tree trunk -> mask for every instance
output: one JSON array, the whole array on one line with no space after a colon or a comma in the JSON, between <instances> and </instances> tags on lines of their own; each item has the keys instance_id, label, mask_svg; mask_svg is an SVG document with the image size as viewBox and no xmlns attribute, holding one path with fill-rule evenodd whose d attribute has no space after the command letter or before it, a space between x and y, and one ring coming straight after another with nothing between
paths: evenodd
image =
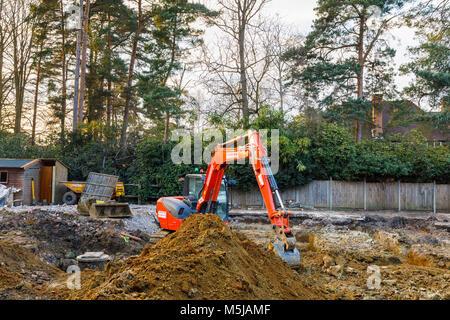
<instances>
[{"instance_id":1,"label":"tree trunk","mask_svg":"<svg viewBox=\"0 0 450 320\"><path fill-rule=\"evenodd\" d=\"M177 39L175 31L172 37L171 52L171 58L169 66L170 66L162 83L162 86L166 86L167 82L169 79L172 72L174 61L175 63L176 55L176 45ZM169 132L170 116L171 116L169 112L167 110L165 120L165 130L164 134L163 145L166 146L168 139ZM177 27L177 17L175 17L175 25L174 29L178 28ZM181 81L183 80L180 80L180 87L181 85Z\"/></svg>"},{"instance_id":2,"label":"tree trunk","mask_svg":"<svg viewBox=\"0 0 450 320\"><path fill-rule=\"evenodd\" d=\"M239 22L240 23L239 32L239 48L240 70L241 93L242 95L242 108L244 123L244 129L247 129L249 125L249 103L248 98L247 77L246 73L245 54L245 22L241 19L245 19L242 16Z\"/></svg>"},{"instance_id":3,"label":"tree trunk","mask_svg":"<svg viewBox=\"0 0 450 320\"><path fill-rule=\"evenodd\" d=\"M82 33L83 31L82 40L81 66L80 85L79 91L78 112L78 116L77 114L78 119L77 123L81 123L83 120L84 102L85 98L86 76L87 50L88 34L89 17L90 5L90 0L86 0L83 21Z\"/></svg>"},{"instance_id":4,"label":"tree trunk","mask_svg":"<svg viewBox=\"0 0 450 320\"><path fill-rule=\"evenodd\" d=\"M364 28L365 20L364 16L360 16L360 21L359 35L358 44L358 60L359 64L360 72L357 78L357 97L362 101L364 98ZM356 140L357 142L361 142L362 138L362 125L360 119L357 119Z\"/></svg>"},{"instance_id":5,"label":"tree trunk","mask_svg":"<svg viewBox=\"0 0 450 320\"><path fill-rule=\"evenodd\" d=\"M142 1L140 0L138 2L138 27L135 36L133 40L132 49L130 60L126 93L126 99L124 113L121 138L120 145L120 149L122 150L124 149L127 137L127 132L129 116L132 94L132 88L134 69L137 53L137 49L139 38L143 28L142 13L142 7L141 9Z\"/></svg>"},{"instance_id":6,"label":"tree trunk","mask_svg":"<svg viewBox=\"0 0 450 320\"><path fill-rule=\"evenodd\" d=\"M111 93L112 88L112 84L111 77L108 77L107 82L107 86L108 94L106 100L106 121L107 127L111 127L111 109L112 91ZM107 42L109 53L108 51L109 57L111 60L111 33L112 32L108 31L107 38ZM109 13L108 15L108 22L110 25L111 21L111 17Z\"/></svg>"},{"instance_id":7,"label":"tree trunk","mask_svg":"<svg viewBox=\"0 0 450 320\"><path fill-rule=\"evenodd\" d=\"M0 0L0 128L1 130L2 118L3 101L4 99L3 94L4 90L3 77L3 70L4 50L4 33L2 21L3 19L2 12L3 14L3 6L4 0Z\"/></svg>"},{"instance_id":8,"label":"tree trunk","mask_svg":"<svg viewBox=\"0 0 450 320\"><path fill-rule=\"evenodd\" d=\"M166 112L165 123L164 137L163 142L164 147L167 144L168 138L169 125L170 121L170 116L168 112Z\"/></svg>"},{"instance_id":9,"label":"tree trunk","mask_svg":"<svg viewBox=\"0 0 450 320\"><path fill-rule=\"evenodd\" d=\"M18 41L16 34L13 34L14 39L13 44L14 75L15 95L15 118L14 133L18 135L21 131L21 124L23 108L23 96L22 79L23 65L20 60L20 55L17 41Z\"/></svg>"},{"instance_id":10,"label":"tree trunk","mask_svg":"<svg viewBox=\"0 0 450 320\"><path fill-rule=\"evenodd\" d=\"M111 125L112 105L112 92L111 94L112 88L112 84L111 79L108 79L107 83L107 87L108 93L106 104L106 121L107 127L110 127Z\"/></svg>"},{"instance_id":11,"label":"tree trunk","mask_svg":"<svg viewBox=\"0 0 450 320\"><path fill-rule=\"evenodd\" d=\"M280 95L280 110L284 115L284 91L283 84L282 73L280 69L279 75L279 79Z\"/></svg>"},{"instance_id":12,"label":"tree trunk","mask_svg":"<svg viewBox=\"0 0 450 320\"><path fill-rule=\"evenodd\" d=\"M66 108L66 100L67 90L66 86L67 78L66 66L66 62L65 41L66 43L65 35L65 31L64 8L64 4L62 0L61 0L61 4L60 8L61 18L62 45L61 50L62 60L61 64L62 70L62 87L61 118L61 142L64 147L65 126Z\"/></svg>"},{"instance_id":13,"label":"tree trunk","mask_svg":"<svg viewBox=\"0 0 450 320\"><path fill-rule=\"evenodd\" d=\"M37 71L35 89L34 101L33 110L32 131L31 143L34 147L35 144L37 115L38 99L39 93L39 89L41 70L41 64L42 60L41 55L38 60ZM41 52L43 48L41 44L40 49Z\"/></svg>"}]
</instances>

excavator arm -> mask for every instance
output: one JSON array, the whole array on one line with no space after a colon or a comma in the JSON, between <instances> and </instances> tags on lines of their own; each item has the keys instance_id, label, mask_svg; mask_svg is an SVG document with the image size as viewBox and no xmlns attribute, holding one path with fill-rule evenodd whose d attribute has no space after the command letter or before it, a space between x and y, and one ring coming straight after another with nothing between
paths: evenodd
<instances>
[{"instance_id":1,"label":"excavator arm","mask_svg":"<svg viewBox=\"0 0 450 320\"><path fill-rule=\"evenodd\" d=\"M258 132L250 130L247 134L233 139L216 147L207 171L203 190L197 204L197 212L208 213L215 213L218 205L217 199L224 173L228 165L236 160L249 158L260 190L273 228L278 238L284 244L281 253L277 252L282 256L295 251L295 257L291 257L296 263L298 254L298 264L300 259L297 249L295 248L296 240L289 227L289 220L290 212L285 209L278 187L271 170L268 160L267 152L260 140ZM235 143L248 139L248 143L242 146L234 147ZM275 198L278 203L280 209L277 209ZM276 248L278 252L281 248Z\"/></svg>"}]
</instances>

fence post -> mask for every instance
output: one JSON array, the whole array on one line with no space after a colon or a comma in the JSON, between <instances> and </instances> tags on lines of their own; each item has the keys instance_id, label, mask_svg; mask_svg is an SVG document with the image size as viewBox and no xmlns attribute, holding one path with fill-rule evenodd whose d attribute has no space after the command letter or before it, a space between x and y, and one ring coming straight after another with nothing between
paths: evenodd
<instances>
[{"instance_id":1,"label":"fence post","mask_svg":"<svg viewBox=\"0 0 450 320\"><path fill-rule=\"evenodd\" d=\"M332 192L333 194L333 186L332 181L333 183L332 177L330 177L329 186L329 206L331 211L333 207L332 205L333 199Z\"/></svg>"},{"instance_id":2,"label":"fence post","mask_svg":"<svg viewBox=\"0 0 450 320\"><path fill-rule=\"evenodd\" d=\"M398 184L398 210L400 213L401 209L401 182L399 179Z\"/></svg>"},{"instance_id":3,"label":"fence post","mask_svg":"<svg viewBox=\"0 0 450 320\"><path fill-rule=\"evenodd\" d=\"M433 213L435 214L437 213L436 200L436 181L433 181Z\"/></svg>"},{"instance_id":4,"label":"fence post","mask_svg":"<svg viewBox=\"0 0 450 320\"><path fill-rule=\"evenodd\" d=\"M364 199L364 211L368 210L367 209L367 192L366 185L367 187L366 182L366 178L364 178L363 187L364 191L363 189Z\"/></svg>"}]
</instances>

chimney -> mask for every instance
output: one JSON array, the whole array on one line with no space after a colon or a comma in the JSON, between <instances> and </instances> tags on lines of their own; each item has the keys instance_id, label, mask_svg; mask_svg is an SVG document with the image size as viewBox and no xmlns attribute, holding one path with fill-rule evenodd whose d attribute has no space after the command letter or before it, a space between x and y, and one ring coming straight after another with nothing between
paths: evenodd
<instances>
[{"instance_id":1,"label":"chimney","mask_svg":"<svg viewBox=\"0 0 450 320\"><path fill-rule=\"evenodd\" d=\"M372 120L374 127L373 131L373 136L375 137L379 137L383 135L383 112L382 108L383 96L382 94L374 94L372 97Z\"/></svg>"}]
</instances>

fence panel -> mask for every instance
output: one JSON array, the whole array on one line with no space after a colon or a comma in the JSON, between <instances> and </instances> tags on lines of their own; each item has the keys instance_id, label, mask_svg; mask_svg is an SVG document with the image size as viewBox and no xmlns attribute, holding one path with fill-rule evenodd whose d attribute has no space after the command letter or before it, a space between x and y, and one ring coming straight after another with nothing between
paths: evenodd
<instances>
[{"instance_id":1,"label":"fence panel","mask_svg":"<svg viewBox=\"0 0 450 320\"><path fill-rule=\"evenodd\" d=\"M433 210L433 183L402 183L402 208L405 210Z\"/></svg>"},{"instance_id":2,"label":"fence panel","mask_svg":"<svg viewBox=\"0 0 450 320\"><path fill-rule=\"evenodd\" d=\"M445 210L450 211L450 185L446 184L441 184L443 185L436 185L436 202L437 210Z\"/></svg>"},{"instance_id":3,"label":"fence panel","mask_svg":"<svg viewBox=\"0 0 450 320\"><path fill-rule=\"evenodd\" d=\"M400 210L420 210L433 211L433 183L400 183L400 191L398 182L388 182L386 183L366 183L366 202L368 210L399 210L399 190L400 192ZM330 208L330 181L320 181L316 180L305 186L301 186L284 190L280 193L285 201L299 202L305 205L320 208ZM333 208L344 209L364 209L364 182L332 181L332 200ZM263 206L263 200L258 189L240 190L235 188L233 191L233 202L243 206ZM450 212L450 185L446 184L442 185L436 185L436 206L438 211Z\"/></svg>"}]
</instances>

